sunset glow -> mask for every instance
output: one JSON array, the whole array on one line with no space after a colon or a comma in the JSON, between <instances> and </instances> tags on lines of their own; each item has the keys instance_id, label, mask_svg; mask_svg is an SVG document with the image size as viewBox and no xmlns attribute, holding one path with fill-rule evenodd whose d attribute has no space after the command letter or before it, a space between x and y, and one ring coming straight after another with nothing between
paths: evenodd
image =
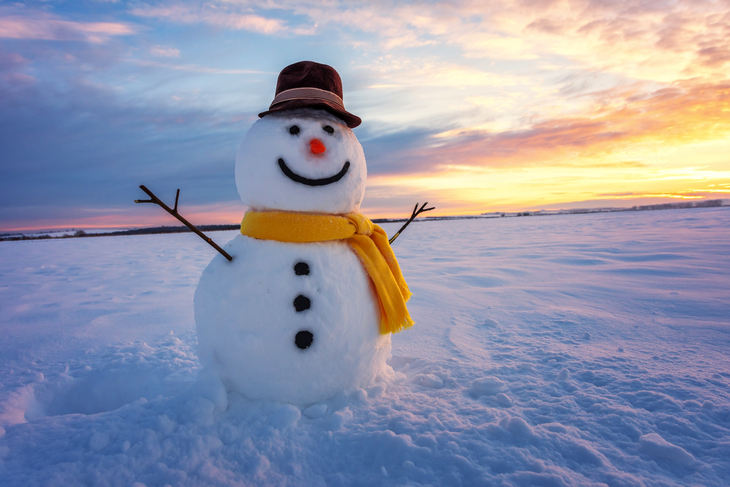
<instances>
[{"instance_id":1,"label":"sunset glow","mask_svg":"<svg viewBox=\"0 0 730 487\"><path fill-rule=\"evenodd\" d=\"M369 180L362 211L370 217L404 217L418 200L436 205L434 216L509 211L620 206L730 198L730 6L725 2L603 2L592 0L533 1L365 3L302 1L260 2L256 0L198 2L161 0L149 2L26 2L0 7L0 202L0 230L146 226L172 223L167 216L131 201L142 196L137 186L143 183L171 201L178 186L182 190L181 205L190 220L201 224L236 223L243 213L234 184L233 165L238 141L273 97L278 72L287 64L306 59L333 65L343 77L345 106L364 120L355 131L368 158Z\"/></svg>"}]
</instances>

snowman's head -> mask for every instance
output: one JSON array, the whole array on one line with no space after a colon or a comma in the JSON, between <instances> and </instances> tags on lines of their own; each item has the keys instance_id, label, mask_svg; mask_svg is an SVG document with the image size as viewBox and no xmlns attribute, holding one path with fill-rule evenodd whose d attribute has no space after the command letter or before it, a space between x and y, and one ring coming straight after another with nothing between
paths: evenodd
<instances>
[{"instance_id":1,"label":"snowman's head","mask_svg":"<svg viewBox=\"0 0 730 487\"><path fill-rule=\"evenodd\" d=\"M243 203L255 211L276 210L342 214L357 211L363 198L366 179L366 164L362 148L353 132L342 120L323 110L313 109L299 109L271 113L255 122L240 144L236 158L236 184Z\"/></svg>"}]
</instances>

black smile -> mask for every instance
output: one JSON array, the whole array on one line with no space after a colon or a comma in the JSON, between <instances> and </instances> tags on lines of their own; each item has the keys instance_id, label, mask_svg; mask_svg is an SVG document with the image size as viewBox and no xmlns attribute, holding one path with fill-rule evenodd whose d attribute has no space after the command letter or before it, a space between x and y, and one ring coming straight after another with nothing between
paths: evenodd
<instances>
[{"instance_id":1,"label":"black smile","mask_svg":"<svg viewBox=\"0 0 730 487\"><path fill-rule=\"evenodd\" d=\"M282 158L278 159L279 166L284 174L290 179L296 182L310 186L321 186L334 183L342 179L349 169L350 165L350 161L346 161L341 170L336 174L327 178L315 179L306 178L297 174L290 169Z\"/></svg>"}]
</instances>

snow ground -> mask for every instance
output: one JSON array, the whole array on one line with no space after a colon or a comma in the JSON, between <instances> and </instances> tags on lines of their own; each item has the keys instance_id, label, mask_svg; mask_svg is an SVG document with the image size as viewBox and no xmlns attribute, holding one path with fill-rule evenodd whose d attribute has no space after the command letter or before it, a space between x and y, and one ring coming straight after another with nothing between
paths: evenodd
<instances>
[{"instance_id":1,"label":"snow ground","mask_svg":"<svg viewBox=\"0 0 730 487\"><path fill-rule=\"evenodd\" d=\"M229 395L230 408L220 413L205 397L205 380L199 381L192 299L197 280L214 252L192 234L0 242L0 477L2 485L452 485L610 485L614 486L727 485L730 474L730 294L730 209L717 208L414 223L393 245L415 297L408 304L417 326L393 337L392 378L367 390L352 390L305 409ZM212 237L221 244L236 232L216 232ZM387 224L391 234L400 224Z\"/></svg>"}]
</instances>

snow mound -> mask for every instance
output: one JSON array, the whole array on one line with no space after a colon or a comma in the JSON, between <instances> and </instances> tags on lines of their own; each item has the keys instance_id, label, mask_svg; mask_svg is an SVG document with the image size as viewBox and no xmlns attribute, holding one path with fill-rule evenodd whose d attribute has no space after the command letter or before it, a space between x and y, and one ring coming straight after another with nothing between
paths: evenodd
<instances>
[{"instance_id":1,"label":"snow mound","mask_svg":"<svg viewBox=\"0 0 730 487\"><path fill-rule=\"evenodd\" d=\"M694 457L682 448L670 443L656 433L652 433L643 435L639 438L640 449L645 453L654 458L667 460L683 466L696 466L698 463Z\"/></svg>"}]
</instances>

